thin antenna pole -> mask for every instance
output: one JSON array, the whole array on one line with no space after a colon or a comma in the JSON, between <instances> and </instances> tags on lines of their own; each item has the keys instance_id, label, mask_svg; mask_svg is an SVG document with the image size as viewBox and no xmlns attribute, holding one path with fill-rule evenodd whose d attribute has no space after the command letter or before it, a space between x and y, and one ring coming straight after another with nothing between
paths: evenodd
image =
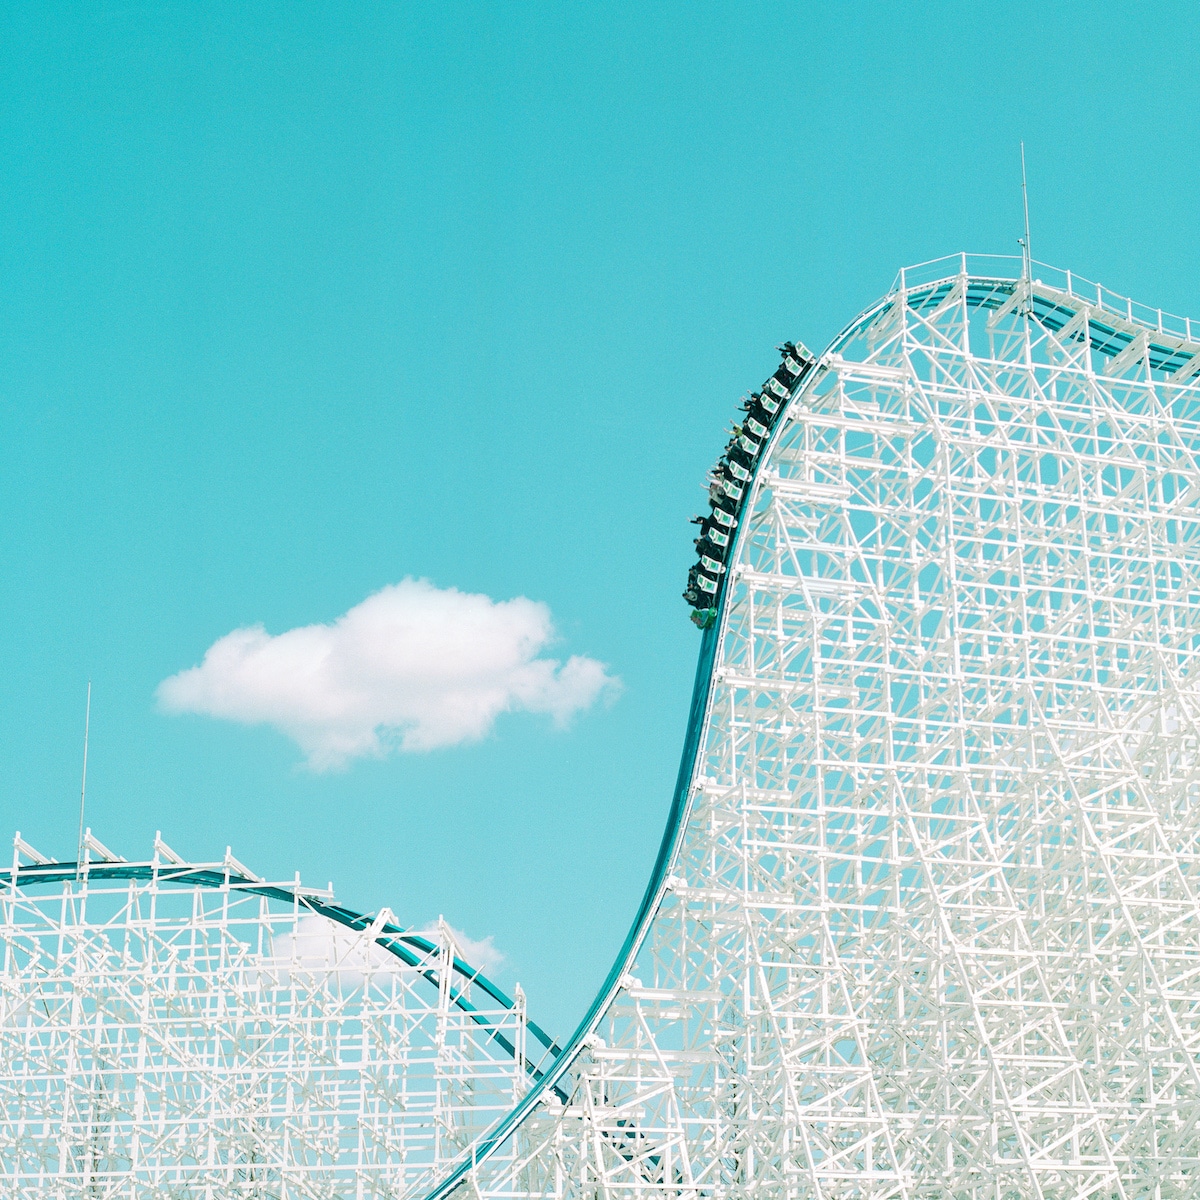
<instances>
[{"instance_id":1,"label":"thin antenna pole","mask_svg":"<svg viewBox=\"0 0 1200 1200\"><path fill-rule=\"evenodd\" d=\"M87 688L87 697L85 715L85 731L83 753L83 762L77 850L77 879L82 871L84 841L84 822L86 791L87 763L90 722L91 681L89 678Z\"/></svg>"},{"instance_id":2,"label":"thin antenna pole","mask_svg":"<svg viewBox=\"0 0 1200 1200\"><path fill-rule=\"evenodd\" d=\"M1024 217L1024 242L1025 274L1027 279L1032 279L1032 259L1030 239L1030 229L1024 141L1020 142L1021 154L1022 178L1022 186Z\"/></svg>"}]
</instances>

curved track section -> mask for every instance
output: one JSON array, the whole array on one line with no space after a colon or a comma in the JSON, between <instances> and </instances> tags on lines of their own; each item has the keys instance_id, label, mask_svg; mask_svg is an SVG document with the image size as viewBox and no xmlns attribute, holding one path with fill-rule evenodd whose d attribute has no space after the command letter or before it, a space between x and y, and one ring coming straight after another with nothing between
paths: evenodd
<instances>
[{"instance_id":1,"label":"curved track section","mask_svg":"<svg viewBox=\"0 0 1200 1200\"><path fill-rule=\"evenodd\" d=\"M461 959L448 928L422 934L401 929L386 910L371 917L340 907L326 891L260 879L230 856L220 863L186 864L158 839L152 861L120 861L89 835L84 863L50 863L17 838L11 870L0 872L2 971L0 975L0 1168L7 1196L219 1197L395 1197L427 1189L489 1125L512 1107L561 1052L515 1001Z\"/></svg>"},{"instance_id":2,"label":"curved track section","mask_svg":"<svg viewBox=\"0 0 1200 1200\"><path fill-rule=\"evenodd\" d=\"M903 272L892 291L848 327L797 386L756 464L703 648L681 777L655 874L619 961L563 1056L430 1193L506 1197L1153 1197L1193 1195L1200 1166L1200 769L1200 384L1200 329L1045 267L1031 283L1008 261L960 257Z\"/></svg>"}]
</instances>

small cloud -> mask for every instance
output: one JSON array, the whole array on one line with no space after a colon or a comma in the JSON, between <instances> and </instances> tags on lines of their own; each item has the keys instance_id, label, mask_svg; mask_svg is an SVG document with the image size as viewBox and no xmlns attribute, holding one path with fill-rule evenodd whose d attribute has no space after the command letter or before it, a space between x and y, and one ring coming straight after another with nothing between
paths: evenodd
<instances>
[{"instance_id":1,"label":"small cloud","mask_svg":"<svg viewBox=\"0 0 1200 1200\"><path fill-rule=\"evenodd\" d=\"M461 931L447 924L445 927L454 941L457 956L470 966L485 974L489 974L495 970L504 962L505 955L494 946L493 934L476 941ZM434 924L416 932L435 940L440 936L438 926Z\"/></svg>"},{"instance_id":2,"label":"small cloud","mask_svg":"<svg viewBox=\"0 0 1200 1200\"><path fill-rule=\"evenodd\" d=\"M270 986L287 986L312 981L335 986L345 992L356 990L369 981L388 987L387 981L404 968L396 956L373 940L369 932L351 930L326 917L314 913L300 916L291 928L276 933L272 938L270 952L249 975L250 981ZM477 941L447 924L443 928L453 941L456 957L483 974L489 974L503 963L504 955L496 949L491 935ZM444 934L437 924L412 931L442 946Z\"/></svg>"},{"instance_id":3,"label":"small cloud","mask_svg":"<svg viewBox=\"0 0 1200 1200\"><path fill-rule=\"evenodd\" d=\"M484 595L437 588L425 580L408 579L375 593L330 624L310 625L271 636L261 625L238 629L214 642L199 665L165 679L155 692L161 708L168 713L196 713L248 724L269 724L295 740L314 771L340 768L358 756L382 757L392 745L404 752L425 751L483 739L501 713L520 710L548 714L559 728L605 693L615 695L621 684L595 659L574 655L564 663L540 655L555 637L548 606L522 597L499 603Z\"/></svg>"},{"instance_id":4,"label":"small cloud","mask_svg":"<svg viewBox=\"0 0 1200 1200\"><path fill-rule=\"evenodd\" d=\"M300 917L291 930L276 934L272 939L270 956L264 961L261 979L284 987L296 979L311 978L332 983L347 991L361 987L366 979L395 973L400 965L395 956L361 932L351 930L323 916L310 914Z\"/></svg>"}]
</instances>

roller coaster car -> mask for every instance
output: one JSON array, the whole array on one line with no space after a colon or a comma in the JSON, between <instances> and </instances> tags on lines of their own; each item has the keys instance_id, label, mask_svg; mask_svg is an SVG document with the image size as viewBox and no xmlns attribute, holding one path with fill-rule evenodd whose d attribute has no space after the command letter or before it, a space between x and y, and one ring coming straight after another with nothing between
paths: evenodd
<instances>
[{"instance_id":1,"label":"roller coaster car","mask_svg":"<svg viewBox=\"0 0 1200 1200\"><path fill-rule=\"evenodd\" d=\"M714 504L723 501L739 502L744 492L744 485L737 480L733 476L722 473L709 488L710 498Z\"/></svg>"},{"instance_id":2,"label":"roller coaster car","mask_svg":"<svg viewBox=\"0 0 1200 1200\"><path fill-rule=\"evenodd\" d=\"M740 410L744 412L753 413L765 407L772 413L778 410L779 404L778 400L772 397L764 398L761 392L754 392L743 398L739 406Z\"/></svg>"},{"instance_id":3,"label":"roller coaster car","mask_svg":"<svg viewBox=\"0 0 1200 1200\"><path fill-rule=\"evenodd\" d=\"M725 462L725 468L732 479L744 484L750 480L751 474L746 465L738 461L733 457L735 454L744 457L750 457L745 455L735 447L730 453L730 457Z\"/></svg>"},{"instance_id":4,"label":"roller coaster car","mask_svg":"<svg viewBox=\"0 0 1200 1200\"><path fill-rule=\"evenodd\" d=\"M781 399L765 392L763 393L755 393L752 399L757 408L766 412L769 416L773 417L778 414L782 403Z\"/></svg>"},{"instance_id":5,"label":"roller coaster car","mask_svg":"<svg viewBox=\"0 0 1200 1200\"><path fill-rule=\"evenodd\" d=\"M684 598L696 609L692 619L701 628L707 628L715 621L716 608L704 608L719 590L721 574L725 571L724 561L730 551L741 505L758 457L782 408L800 379L815 363L813 356L801 343L785 342L779 348L784 360L760 391L743 398L740 407L747 417L731 426L731 438L721 458L708 477L708 489L712 512L708 517L694 516L692 522L701 526L700 535L694 542L701 561L690 569Z\"/></svg>"},{"instance_id":6,"label":"roller coaster car","mask_svg":"<svg viewBox=\"0 0 1200 1200\"><path fill-rule=\"evenodd\" d=\"M780 410L781 404L777 405L774 409L770 409L763 405L756 404L751 410L746 419L747 427L751 421L768 429L773 427Z\"/></svg>"},{"instance_id":7,"label":"roller coaster car","mask_svg":"<svg viewBox=\"0 0 1200 1200\"><path fill-rule=\"evenodd\" d=\"M791 372L795 374L800 374L814 363L814 355L804 344L786 341L776 348L785 358L785 366L789 358L797 363L798 369Z\"/></svg>"}]
</instances>

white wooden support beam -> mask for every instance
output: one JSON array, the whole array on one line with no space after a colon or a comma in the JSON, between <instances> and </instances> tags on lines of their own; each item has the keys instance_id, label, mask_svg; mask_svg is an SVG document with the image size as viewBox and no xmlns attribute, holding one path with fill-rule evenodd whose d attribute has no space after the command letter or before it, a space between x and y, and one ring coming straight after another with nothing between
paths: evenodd
<instances>
[{"instance_id":1,"label":"white wooden support beam","mask_svg":"<svg viewBox=\"0 0 1200 1200\"><path fill-rule=\"evenodd\" d=\"M45 865L52 861L38 851L22 838L18 830L14 837L14 857L21 855L38 865Z\"/></svg>"},{"instance_id":2,"label":"white wooden support beam","mask_svg":"<svg viewBox=\"0 0 1200 1200\"><path fill-rule=\"evenodd\" d=\"M1200 371L1200 348L1192 351L1192 357L1173 373L1169 378L1171 383L1183 383L1190 379Z\"/></svg>"},{"instance_id":3,"label":"white wooden support beam","mask_svg":"<svg viewBox=\"0 0 1200 1200\"><path fill-rule=\"evenodd\" d=\"M94 852L95 858L91 861L118 862L124 862L128 860L109 849L94 836L89 828L85 833L84 844L86 850Z\"/></svg>"},{"instance_id":4,"label":"white wooden support beam","mask_svg":"<svg viewBox=\"0 0 1200 1200\"><path fill-rule=\"evenodd\" d=\"M1086 343L1088 336L1088 328L1090 320L1091 310L1090 306L1083 305L1075 314L1054 336L1061 342L1073 341Z\"/></svg>"},{"instance_id":5,"label":"white wooden support beam","mask_svg":"<svg viewBox=\"0 0 1200 1200\"><path fill-rule=\"evenodd\" d=\"M1022 303L1028 299L1031 289L1027 280L1019 280L1015 282L1013 292L1009 299L989 316L987 320L987 328L990 332L995 329L1001 321L1013 313L1019 311Z\"/></svg>"},{"instance_id":6,"label":"white wooden support beam","mask_svg":"<svg viewBox=\"0 0 1200 1200\"><path fill-rule=\"evenodd\" d=\"M162 840L160 832L156 831L154 843L154 854L156 860L164 860L173 865L184 865L186 860Z\"/></svg>"},{"instance_id":7,"label":"white wooden support beam","mask_svg":"<svg viewBox=\"0 0 1200 1200\"><path fill-rule=\"evenodd\" d=\"M1140 330L1134 335L1133 339L1127 347L1108 361L1104 368L1104 374L1108 376L1118 376L1124 374L1129 368L1147 357L1149 345L1149 333L1145 330Z\"/></svg>"},{"instance_id":8,"label":"white wooden support beam","mask_svg":"<svg viewBox=\"0 0 1200 1200\"><path fill-rule=\"evenodd\" d=\"M232 855L231 847L227 846L222 864L228 869L238 874L244 878L259 882L263 882L262 877L256 874Z\"/></svg>"}]
</instances>

